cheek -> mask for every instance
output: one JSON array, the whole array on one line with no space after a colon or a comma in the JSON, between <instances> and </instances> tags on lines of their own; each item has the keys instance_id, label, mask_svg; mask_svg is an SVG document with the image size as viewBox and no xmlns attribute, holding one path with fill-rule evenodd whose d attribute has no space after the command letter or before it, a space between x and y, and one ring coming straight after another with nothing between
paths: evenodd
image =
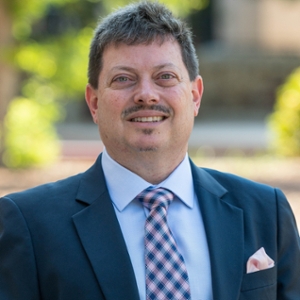
<instances>
[{"instance_id":1,"label":"cheek","mask_svg":"<svg viewBox=\"0 0 300 300\"><path fill-rule=\"evenodd\" d=\"M112 111L112 112L116 111L120 111L124 105L126 101L127 97L118 91L111 91L109 92L104 92L101 96L102 101L100 101L100 107L101 105L108 111Z\"/></svg>"},{"instance_id":2,"label":"cheek","mask_svg":"<svg viewBox=\"0 0 300 300\"><path fill-rule=\"evenodd\" d=\"M189 118L193 116L196 116L198 112L198 108L196 104L193 100L192 93L186 92L187 93L182 93L179 95L174 95L176 96L172 99L180 99L180 101L176 104L177 106L176 108L179 113L183 114L185 113L187 118Z\"/></svg>"},{"instance_id":3,"label":"cheek","mask_svg":"<svg viewBox=\"0 0 300 300\"><path fill-rule=\"evenodd\" d=\"M124 105L122 105L122 101L119 101L118 98L108 96L107 94L104 99L106 99L104 101L100 101L98 109L98 117L99 121L98 123L101 128L106 131L111 131L115 130L120 126L122 119L122 112L124 108Z\"/></svg>"},{"instance_id":4,"label":"cheek","mask_svg":"<svg viewBox=\"0 0 300 300\"><path fill-rule=\"evenodd\" d=\"M110 93L103 93L100 95L100 99L98 107L98 116L102 118L106 119L117 112L118 111L119 103L118 98L114 97L114 95Z\"/></svg>"}]
</instances>

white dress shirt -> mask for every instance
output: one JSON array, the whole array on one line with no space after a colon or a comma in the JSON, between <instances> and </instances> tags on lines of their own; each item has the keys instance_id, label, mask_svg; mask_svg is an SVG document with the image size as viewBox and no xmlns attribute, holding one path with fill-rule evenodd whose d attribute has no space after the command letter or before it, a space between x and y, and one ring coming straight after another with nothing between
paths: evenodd
<instances>
[{"instance_id":1,"label":"white dress shirt","mask_svg":"<svg viewBox=\"0 0 300 300\"><path fill-rule=\"evenodd\" d=\"M198 201L194 189L190 164L188 158L187 154L181 163L170 175L167 179L153 187L161 187L169 189L177 196L168 209L168 213L167 220L180 252L184 259L188 273L191 292L192 300L212 300L212 291L211 272L209 255L205 231ZM107 186L127 247L128 252L130 256L136 279L141 300L146 299L144 252L144 226L148 211L143 206L135 197L142 191L152 185L134 173L125 168L112 159L104 148L102 159L102 164Z\"/></svg>"}]
</instances>

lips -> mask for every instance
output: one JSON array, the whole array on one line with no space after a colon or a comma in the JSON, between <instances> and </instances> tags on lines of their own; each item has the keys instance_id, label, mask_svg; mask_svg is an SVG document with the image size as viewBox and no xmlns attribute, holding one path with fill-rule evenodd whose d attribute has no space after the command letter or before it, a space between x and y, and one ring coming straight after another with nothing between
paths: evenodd
<instances>
[{"instance_id":1,"label":"lips","mask_svg":"<svg viewBox=\"0 0 300 300\"><path fill-rule=\"evenodd\" d=\"M165 117L161 116L153 116L149 117L138 117L131 119L131 122L140 122L144 123L151 122L159 122L163 120L164 120Z\"/></svg>"},{"instance_id":2,"label":"lips","mask_svg":"<svg viewBox=\"0 0 300 300\"><path fill-rule=\"evenodd\" d=\"M126 109L122 112L122 117L123 119L131 122L144 123L152 123L164 121L166 119L172 114L172 109L168 108L165 106L157 104L158 105L153 105L149 106L141 105L133 106Z\"/></svg>"}]
</instances>

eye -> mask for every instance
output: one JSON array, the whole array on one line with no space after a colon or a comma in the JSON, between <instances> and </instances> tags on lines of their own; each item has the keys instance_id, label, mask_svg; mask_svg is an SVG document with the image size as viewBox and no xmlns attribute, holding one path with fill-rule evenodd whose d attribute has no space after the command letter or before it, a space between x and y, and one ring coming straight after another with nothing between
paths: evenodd
<instances>
[{"instance_id":1,"label":"eye","mask_svg":"<svg viewBox=\"0 0 300 300\"><path fill-rule=\"evenodd\" d=\"M125 76L120 76L118 77L113 79L113 81L118 82L125 82L129 80L129 78Z\"/></svg>"},{"instance_id":2,"label":"eye","mask_svg":"<svg viewBox=\"0 0 300 300\"><path fill-rule=\"evenodd\" d=\"M157 84L163 87L170 87L175 85L178 84L179 81L177 76L173 73L162 73L158 75L156 81Z\"/></svg>"},{"instance_id":3,"label":"eye","mask_svg":"<svg viewBox=\"0 0 300 300\"><path fill-rule=\"evenodd\" d=\"M111 88L116 89L123 89L128 87L134 84L135 83L135 79L133 76L120 74L112 78L111 82L110 84Z\"/></svg>"},{"instance_id":4,"label":"eye","mask_svg":"<svg viewBox=\"0 0 300 300\"><path fill-rule=\"evenodd\" d=\"M169 79L173 79L175 76L171 74L167 73L163 74L160 76L160 78L165 80Z\"/></svg>"}]
</instances>

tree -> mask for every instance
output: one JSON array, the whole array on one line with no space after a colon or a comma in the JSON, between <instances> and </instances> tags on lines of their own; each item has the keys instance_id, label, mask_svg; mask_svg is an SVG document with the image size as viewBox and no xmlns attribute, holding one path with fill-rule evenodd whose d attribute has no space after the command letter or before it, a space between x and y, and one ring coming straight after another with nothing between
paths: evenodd
<instances>
[{"instance_id":1,"label":"tree","mask_svg":"<svg viewBox=\"0 0 300 300\"><path fill-rule=\"evenodd\" d=\"M8 12L7 2L5 4L4 0L0 0L0 46L1 44L0 53L0 158L3 154L4 134L4 119L9 101L14 97L15 93L14 89L17 84L17 73L13 66L9 62L9 51L13 48L14 44L14 40L11 34L13 22Z\"/></svg>"},{"instance_id":2,"label":"tree","mask_svg":"<svg viewBox=\"0 0 300 300\"><path fill-rule=\"evenodd\" d=\"M272 150L277 154L283 156L300 156L300 67L296 68L286 80L284 84L278 88L274 111L269 118L269 124L270 128L274 134L274 138L272 142Z\"/></svg>"}]
</instances>

